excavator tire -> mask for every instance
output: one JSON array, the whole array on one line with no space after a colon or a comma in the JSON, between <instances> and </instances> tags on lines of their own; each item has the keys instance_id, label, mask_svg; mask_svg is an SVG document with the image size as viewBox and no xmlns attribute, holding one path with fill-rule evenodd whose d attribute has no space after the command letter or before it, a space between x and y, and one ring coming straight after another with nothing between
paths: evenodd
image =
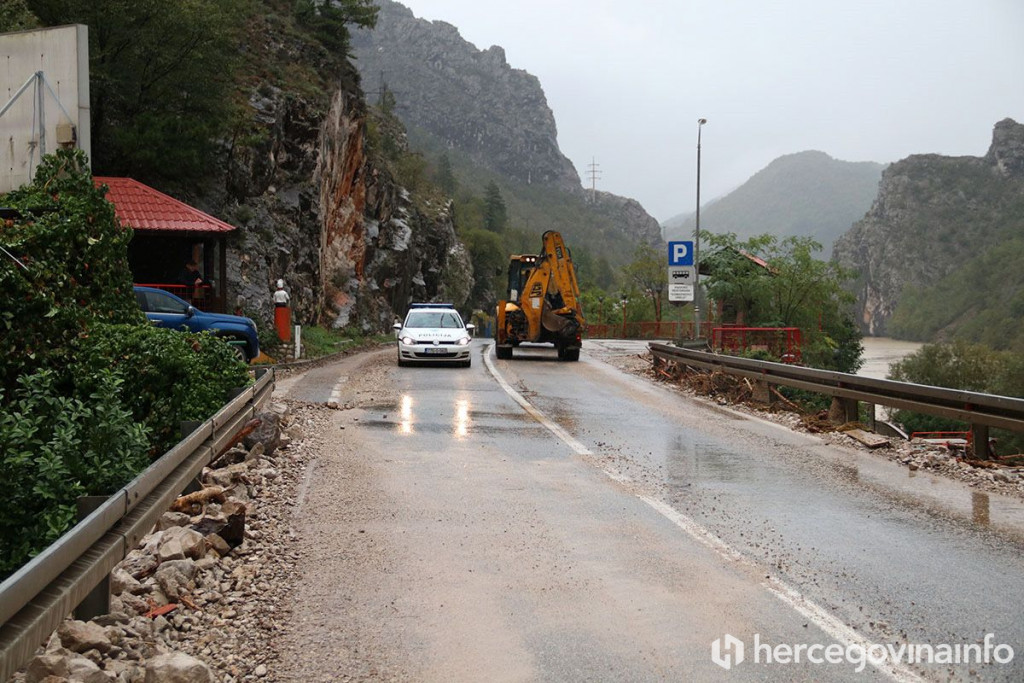
<instances>
[{"instance_id":1,"label":"excavator tire","mask_svg":"<svg viewBox=\"0 0 1024 683\"><path fill-rule=\"evenodd\" d=\"M569 348L564 350L561 356L562 360L569 361L578 361L580 354L580 348Z\"/></svg>"},{"instance_id":2,"label":"excavator tire","mask_svg":"<svg viewBox=\"0 0 1024 683\"><path fill-rule=\"evenodd\" d=\"M506 345L496 344L495 349L497 358L505 360L512 359L513 355L513 347L510 345Z\"/></svg>"}]
</instances>

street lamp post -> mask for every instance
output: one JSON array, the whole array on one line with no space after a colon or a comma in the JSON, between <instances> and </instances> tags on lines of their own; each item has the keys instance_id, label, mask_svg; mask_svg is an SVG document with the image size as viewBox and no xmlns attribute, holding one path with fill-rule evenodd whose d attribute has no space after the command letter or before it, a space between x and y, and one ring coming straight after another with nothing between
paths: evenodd
<instances>
[{"instance_id":1,"label":"street lamp post","mask_svg":"<svg viewBox=\"0 0 1024 683\"><path fill-rule=\"evenodd\" d=\"M694 339L698 339L700 335L700 322L699 281L700 277L699 268L700 212L700 188L701 166L701 134L702 126L708 121L704 118L698 118L697 159L696 194L695 232L694 239Z\"/></svg>"}]
</instances>

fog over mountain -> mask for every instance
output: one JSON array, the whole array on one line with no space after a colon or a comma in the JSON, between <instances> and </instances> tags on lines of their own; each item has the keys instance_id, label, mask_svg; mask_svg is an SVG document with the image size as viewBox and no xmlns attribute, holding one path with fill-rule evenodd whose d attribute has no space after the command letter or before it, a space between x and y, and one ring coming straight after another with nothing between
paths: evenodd
<instances>
[{"instance_id":1,"label":"fog over mountain","mask_svg":"<svg viewBox=\"0 0 1024 683\"><path fill-rule=\"evenodd\" d=\"M417 16L449 23L481 50L499 44L509 64L539 78L558 126L558 143L587 186L592 159L599 165L598 189L635 198L659 220L694 209L695 197L697 119L703 117L702 198L724 196L779 157L803 150L822 150L836 159L890 163L912 154L985 155L992 123L1008 117L1024 121L1024 88L1017 87L1024 62L1024 3L1014 0L944 0L864 3L793 0L742 3L587 0L404 0Z\"/></svg>"},{"instance_id":2,"label":"fog over mountain","mask_svg":"<svg viewBox=\"0 0 1024 683\"><path fill-rule=\"evenodd\" d=\"M811 237L822 244L825 259L830 254L833 242L866 214L876 196L883 165L871 162L849 162L837 160L820 151L807 151L779 157L735 190L701 208L701 229L717 233L733 232L742 239L765 233L781 236L800 236ZM665 223L663 231L666 239L688 239L694 232L695 216L690 214Z\"/></svg>"}]
</instances>

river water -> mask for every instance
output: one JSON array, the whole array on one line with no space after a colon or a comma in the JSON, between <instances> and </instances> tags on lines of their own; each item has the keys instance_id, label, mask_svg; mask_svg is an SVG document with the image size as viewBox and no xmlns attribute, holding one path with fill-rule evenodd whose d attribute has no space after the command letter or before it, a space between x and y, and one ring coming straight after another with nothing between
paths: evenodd
<instances>
[{"instance_id":1,"label":"river water","mask_svg":"<svg viewBox=\"0 0 1024 683\"><path fill-rule=\"evenodd\" d=\"M864 364L856 375L873 378L886 379L889 369L889 365L915 352L922 347L923 343L898 340L882 337L864 337L862 341L864 349Z\"/></svg>"}]
</instances>

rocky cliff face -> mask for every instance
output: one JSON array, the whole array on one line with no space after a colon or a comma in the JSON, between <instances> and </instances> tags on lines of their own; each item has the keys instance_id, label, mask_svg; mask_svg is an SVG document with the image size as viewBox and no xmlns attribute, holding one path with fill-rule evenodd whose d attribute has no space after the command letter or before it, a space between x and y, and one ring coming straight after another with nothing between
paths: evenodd
<instances>
[{"instance_id":1,"label":"rocky cliff face","mask_svg":"<svg viewBox=\"0 0 1024 683\"><path fill-rule=\"evenodd\" d=\"M835 243L834 259L858 271L857 289L859 316L863 331L872 335L883 335L904 291L932 287L961 267L964 262L1021 233L1024 223L1020 213L1024 191L1024 126L1008 118L995 125L992 144L985 157L945 157L937 155L915 155L896 163L883 172L877 198L865 217Z\"/></svg>"},{"instance_id":2,"label":"rocky cliff face","mask_svg":"<svg viewBox=\"0 0 1024 683\"><path fill-rule=\"evenodd\" d=\"M414 17L412 11L392 0L379 0L380 10L375 30L354 30L352 40L357 65L369 91L381 87L381 78L396 95L396 111L407 125L430 131L448 147L456 147L469 155L477 165L523 183L545 183L573 193L582 191L578 174L570 161L559 151L555 121L537 77L510 67L500 46L481 51L461 37L456 27L441 21L432 22Z\"/></svg>"},{"instance_id":3,"label":"rocky cliff face","mask_svg":"<svg viewBox=\"0 0 1024 683\"><path fill-rule=\"evenodd\" d=\"M379 98L382 82L395 97L395 112L407 126L417 146L432 162L447 152L463 189L481 194L485 180L494 179L506 201L512 226L530 226L539 233L547 229L559 230L578 247L619 267L629 261L637 242L661 243L660 227L638 202L602 192L597 202L582 188L577 171L558 147L555 121L537 77L508 65L502 47L494 46L482 51L462 38L455 26L416 18L410 10L393 0L379 0L380 12L375 30L355 30L352 41L356 64L369 91L378 91L370 98Z\"/></svg>"},{"instance_id":4,"label":"rocky cliff face","mask_svg":"<svg viewBox=\"0 0 1024 683\"><path fill-rule=\"evenodd\" d=\"M222 181L211 193L194 199L195 204L240 226L229 241L228 260L229 304L267 320L272 312L270 298L276 278L284 278L291 293L297 321L356 327L368 332L388 329L395 314L404 312L410 301L440 298L462 305L472 285L471 264L463 246L457 241L448 206L417 208L408 193L396 185L384 167L373 160L365 148L366 112L360 94L337 90L325 110L320 103L265 86L249 98L256 134L229 144L225 164L216 174Z\"/></svg>"}]
</instances>

